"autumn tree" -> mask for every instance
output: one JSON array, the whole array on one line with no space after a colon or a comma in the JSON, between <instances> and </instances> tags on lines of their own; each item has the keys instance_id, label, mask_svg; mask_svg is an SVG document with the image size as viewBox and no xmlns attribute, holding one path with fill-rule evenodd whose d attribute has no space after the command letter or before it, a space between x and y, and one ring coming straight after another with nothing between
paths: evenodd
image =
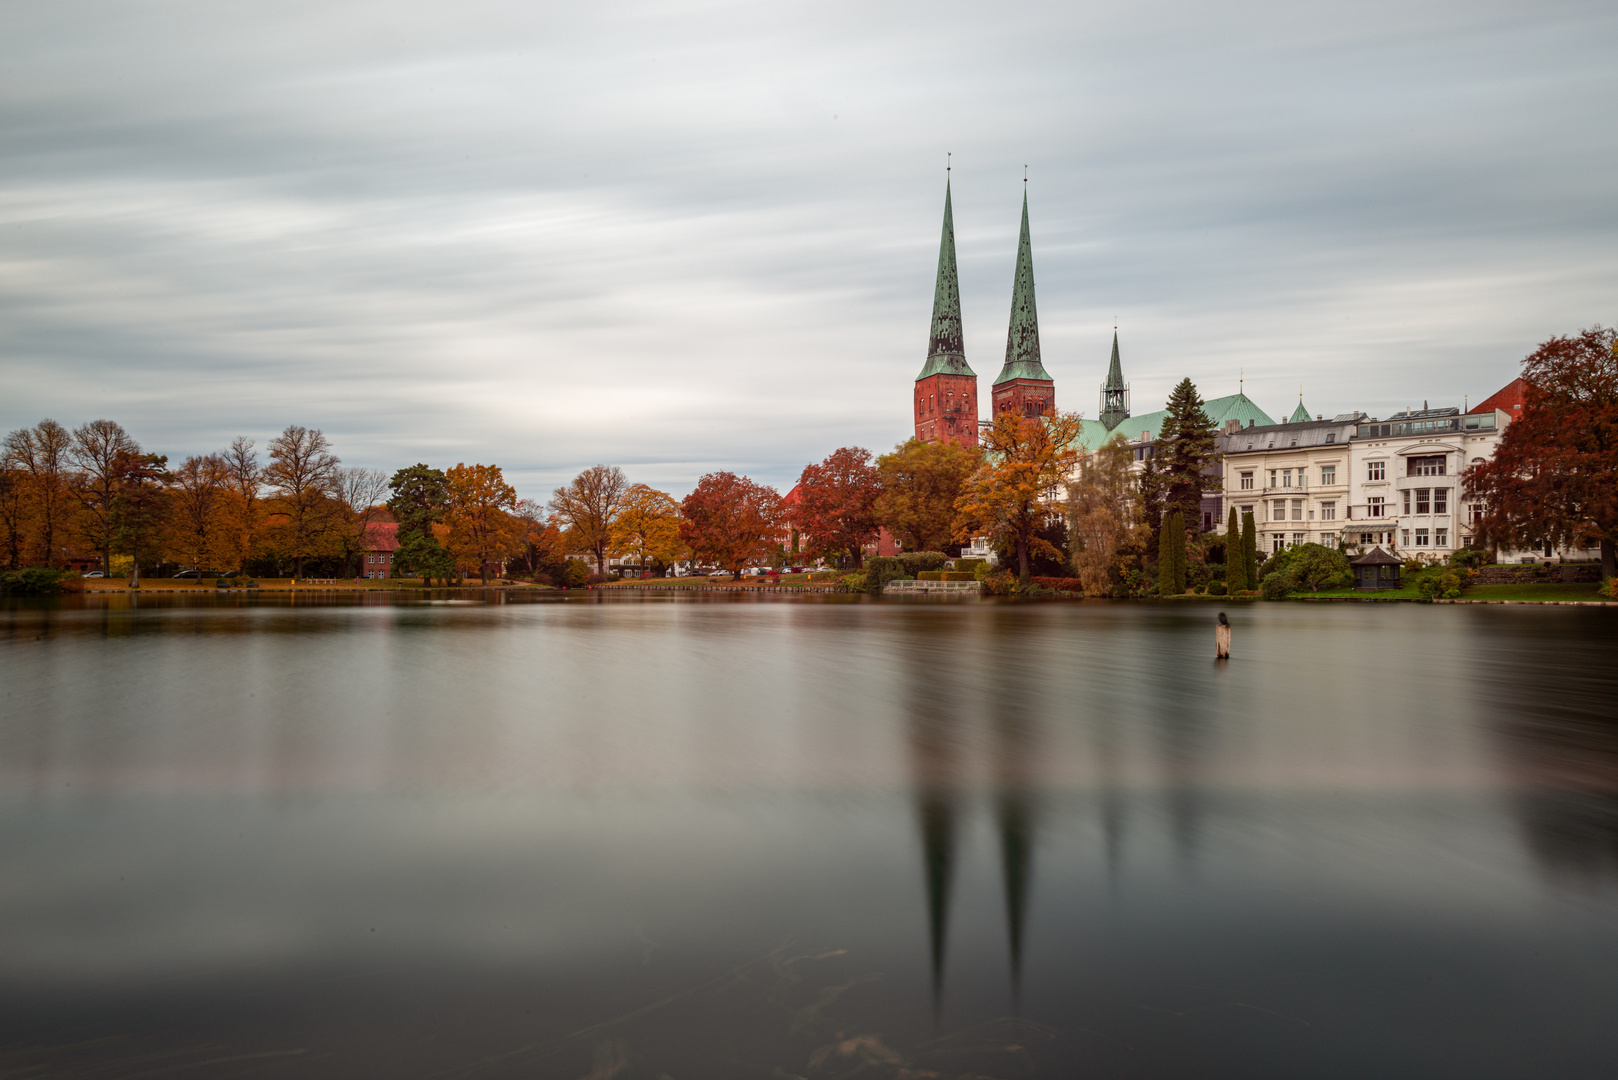
<instances>
[{"instance_id":1,"label":"autumn tree","mask_svg":"<svg viewBox=\"0 0 1618 1080\"><path fill-rule=\"evenodd\" d=\"M844 551L850 555L856 570L862 565L863 546L877 537L880 529L875 506L882 490L878 469L872 464L869 451L856 447L846 447L835 451L820 463L806 466L800 476L796 503L791 512L792 524L808 542L808 550L819 558Z\"/></svg>"},{"instance_id":2,"label":"autumn tree","mask_svg":"<svg viewBox=\"0 0 1618 1080\"><path fill-rule=\"evenodd\" d=\"M1523 361L1522 376L1527 385L1520 414L1507 425L1492 458L1465 471L1464 483L1468 498L1484 503L1476 535L1484 544L1521 549L1545 544L1599 546L1603 577L1612 578L1617 571L1614 546L1618 544L1618 331L1596 325L1571 336L1555 337L1543 343Z\"/></svg>"},{"instance_id":3,"label":"autumn tree","mask_svg":"<svg viewBox=\"0 0 1618 1080\"><path fill-rule=\"evenodd\" d=\"M328 553L332 546L332 528L338 515L336 492L340 459L332 454L329 442L321 431L290 424L269 446L269 462L264 471L264 479L272 487L272 509L285 516L284 536L288 553L295 562L295 576L302 578L305 558Z\"/></svg>"},{"instance_id":4,"label":"autumn tree","mask_svg":"<svg viewBox=\"0 0 1618 1080\"><path fill-rule=\"evenodd\" d=\"M115 465L115 495L112 505L113 547L117 552L132 555L131 587L139 587L140 565L143 554L150 557L158 545L168 509L167 485L171 478L166 469L167 456L133 452L120 455Z\"/></svg>"},{"instance_id":5,"label":"autumn tree","mask_svg":"<svg viewBox=\"0 0 1618 1080\"><path fill-rule=\"evenodd\" d=\"M89 546L101 555L101 570L110 574L110 559L114 533L113 506L117 491L117 478L120 460L128 455L139 453L141 448L117 422L103 419L85 424L74 430L68 456L74 468L70 487L79 505L79 533Z\"/></svg>"},{"instance_id":6,"label":"autumn tree","mask_svg":"<svg viewBox=\"0 0 1618 1080\"><path fill-rule=\"evenodd\" d=\"M239 435L220 456L224 464L227 483L225 515L225 549L235 570L245 573L247 561L254 555L261 524L260 494L263 486L262 472L254 440Z\"/></svg>"},{"instance_id":7,"label":"autumn tree","mask_svg":"<svg viewBox=\"0 0 1618 1080\"><path fill-rule=\"evenodd\" d=\"M876 461L880 491L875 506L877 522L888 529L906 551L940 550L952 543L956 503L967 480L983 461L979 447L963 447L951 442L910 439Z\"/></svg>"},{"instance_id":8,"label":"autumn tree","mask_svg":"<svg viewBox=\"0 0 1618 1080\"><path fill-rule=\"evenodd\" d=\"M1009 412L1000 414L981 436L986 460L970 478L956 504L955 538L961 540L984 535L1016 552L1021 583L1028 584L1030 551L1036 551L1062 562L1064 554L1038 533L1060 514L1055 504L1056 491L1065 483L1077 459L1080 422L1075 414L1056 414L1046 417L1021 417Z\"/></svg>"},{"instance_id":9,"label":"autumn tree","mask_svg":"<svg viewBox=\"0 0 1618 1080\"><path fill-rule=\"evenodd\" d=\"M713 563L730 571L734 580L748 564L766 560L776 548L783 515L779 494L773 489L727 471L704 475L694 490L681 503L680 537L691 549L696 559Z\"/></svg>"},{"instance_id":10,"label":"autumn tree","mask_svg":"<svg viewBox=\"0 0 1618 1080\"><path fill-rule=\"evenodd\" d=\"M1183 378L1172 391L1166 404L1165 415L1152 451L1154 469L1161 481L1164 514L1179 512L1195 536L1201 518L1201 500L1204 492L1220 490L1223 480L1215 467L1220 460L1215 426L1204 410L1202 400L1190 378Z\"/></svg>"},{"instance_id":11,"label":"autumn tree","mask_svg":"<svg viewBox=\"0 0 1618 1080\"><path fill-rule=\"evenodd\" d=\"M34 427L12 431L5 439L4 454L11 466L22 474L25 560L44 566L56 565L69 522L69 491L71 435L63 426L47 418Z\"/></svg>"},{"instance_id":12,"label":"autumn tree","mask_svg":"<svg viewBox=\"0 0 1618 1080\"><path fill-rule=\"evenodd\" d=\"M530 499L521 499L517 504L514 514L519 523L522 535L522 549L516 557L522 560L525 575L531 578L543 573L557 576L564 568L566 554L560 528L546 520L543 506Z\"/></svg>"},{"instance_id":13,"label":"autumn tree","mask_svg":"<svg viewBox=\"0 0 1618 1080\"><path fill-rule=\"evenodd\" d=\"M1071 562L1086 594L1103 595L1109 594L1121 574L1121 557L1133 523L1134 495L1133 452L1123 435L1119 435L1078 461L1074 480L1068 487L1067 508Z\"/></svg>"},{"instance_id":14,"label":"autumn tree","mask_svg":"<svg viewBox=\"0 0 1618 1080\"><path fill-rule=\"evenodd\" d=\"M629 487L627 479L619 468L597 465L585 470L566 486L555 490L550 506L560 525L567 530L571 542L594 556L598 574L604 574L607 553L612 544L614 522L623 508Z\"/></svg>"},{"instance_id":15,"label":"autumn tree","mask_svg":"<svg viewBox=\"0 0 1618 1080\"><path fill-rule=\"evenodd\" d=\"M199 567L210 566L217 562L221 547L229 526L221 521L229 491L229 472L222 455L189 456L170 475L170 526L171 546L182 562Z\"/></svg>"},{"instance_id":16,"label":"autumn tree","mask_svg":"<svg viewBox=\"0 0 1618 1080\"><path fill-rule=\"evenodd\" d=\"M521 525L513 514L517 502L515 489L505 481L499 466L458 464L445 472L446 486L445 523L448 527L447 548L459 563L475 562L483 585L487 585L489 563L502 563L521 549Z\"/></svg>"},{"instance_id":17,"label":"autumn tree","mask_svg":"<svg viewBox=\"0 0 1618 1080\"><path fill-rule=\"evenodd\" d=\"M5 451L0 448L0 541L4 546L7 570L15 570L21 567L27 488L25 474L14 466Z\"/></svg>"},{"instance_id":18,"label":"autumn tree","mask_svg":"<svg viewBox=\"0 0 1618 1080\"><path fill-rule=\"evenodd\" d=\"M340 535L345 572L357 575L361 572L358 561L366 549L370 527L384 516L383 496L389 492L389 476L382 471L355 467L338 470L335 490L339 513L336 532Z\"/></svg>"},{"instance_id":19,"label":"autumn tree","mask_svg":"<svg viewBox=\"0 0 1618 1080\"><path fill-rule=\"evenodd\" d=\"M628 489L614 526L612 546L615 551L635 556L643 570L649 558L663 566L671 565L678 560L686 547L680 535L680 506L671 495L639 482Z\"/></svg>"}]
</instances>

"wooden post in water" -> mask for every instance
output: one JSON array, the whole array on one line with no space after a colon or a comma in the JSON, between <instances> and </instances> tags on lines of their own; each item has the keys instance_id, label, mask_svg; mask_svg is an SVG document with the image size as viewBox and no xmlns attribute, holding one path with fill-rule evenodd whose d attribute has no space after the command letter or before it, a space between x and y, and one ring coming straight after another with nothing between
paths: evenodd
<instances>
[{"instance_id":1,"label":"wooden post in water","mask_svg":"<svg viewBox=\"0 0 1618 1080\"><path fill-rule=\"evenodd\" d=\"M1216 658L1225 659L1230 658L1231 628L1225 613L1220 611L1218 618L1218 623L1216 627Z\"/></svg>"}]
</instances>

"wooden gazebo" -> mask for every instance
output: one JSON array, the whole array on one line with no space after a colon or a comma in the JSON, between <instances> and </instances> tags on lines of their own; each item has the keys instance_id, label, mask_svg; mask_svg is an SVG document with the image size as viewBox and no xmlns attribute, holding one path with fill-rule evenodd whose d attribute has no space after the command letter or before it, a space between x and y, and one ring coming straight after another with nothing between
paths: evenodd
<instances>
[{"instance_id":1,"label":"wooden gazebo","mask_svg":"<svg viewBox=\"0 0 1618 1080\"><path fill-rule=\"evenodd\" d=\"M1379 545L1367 553L1348 561L1355 578L1355 587L1360 590L1397 589L1401 587L1402 560L1384 551Z\"/></svg>"}]
</instances>

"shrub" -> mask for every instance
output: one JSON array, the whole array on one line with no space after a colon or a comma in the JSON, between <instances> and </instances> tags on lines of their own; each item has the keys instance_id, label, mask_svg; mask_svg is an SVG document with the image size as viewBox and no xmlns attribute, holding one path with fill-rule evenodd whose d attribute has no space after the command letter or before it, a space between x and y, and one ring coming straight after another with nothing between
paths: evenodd
<instances>
[{"instance_id":1,"label":"shrub","mask_svg":"<svg viewBox=\"0 0 1618 1080\"><path fill-rule=\"evenodd\" d=\"M923 571L933 571L942 569L948 559L942 552L932 551L922 552L902 552L896 557L905 569L905 573L909 576L916 576Z\"/></svg>"},{"instance_id":2,"label":"shrub","mask_svg":"<svg viewBox=\"0 0 1618 1080\"><path fill-rule=\"evenodd\" d=\"M1451 567L1473 569L1486 565L1489 561L1489 553L1479 548L1461 548L1454 551L1450 556L1448 562Z\"/></svg>"},{"instance_id":3,"label":"shrub","mask_svg":"<svg viewBox=\"0 0 1618 1080\"><path fill-rule=\"evenodd\" d=\"M1227 586L1225 580L1213 580L1208 585L1206 590L1208 595L1217 596L1222 596L1227 595Z\"/></svg>"},{"instance_id":4,"label":"shrub","mask_svg":"<svg viewBox=\"0 0 1618 1080\"><path fill-rule=\"evenodd\" d=\"M1031 578L1031 583L1036 584L1056 592L1075 593L1083 594L1083 580L1078 578L1062 577L1036 576Z\"/></svg>"},{"instance_id":5,"label":"shrub","mask_svg":"<svg viewBox=\"0 0 1618 1080\"><path fill-rule=\"evenodd\" d=\"M590 586L601 585L613 579L608 575L593 573L587 575L586 584Z\"/></svg>"},{"instance_id":6,"label":"shrub","mask_svg":"<svg viewBox=\"0 0 1618 1080\"><path fill-rule=\"evenodd\" d=\"M883 587L887 582L911 577L912 573L905 565L900 557L890 556L875 556L865 560L863 572L864 580L864 591L873 596L880 596Z\"/></svg>"},{"instance_id":7,"label":"shrub","mask_svg":"<svg viewBox=\"0 0 1618 1080\"><path fill-rule=\"evenodd\" d=\"M915 576L917 580L934 581L943 581L945 571L939 570L925 570L917 572Z\"/></svg>"},{"instance_id":8,"label":"shrub","mask_svg":"<svg viewBox=\"0 0 1618 1080\"><path fill-rule=\"evenodd\" d=\"M1283 571L1273 571L1263 576L1260 593L1265 600L1283 600L1293 591L1294 584L1289 575Z\"/></svg>"},{"instance_id":9,"label":"shrub","mask_svg":"<svg viewBox=\"0 0 1618 1080\"><path fill-rule=\"evenodd\" d=\"M982 592L985 596L1010 596L1017 579L1007 570L1001 568L989 573L982 578L983 585Z\"/></svg>"},{"instance_id":10,"label":"shrub","mask_svg":"<svg viewBox=\"0 0 1618 1080\"><path fill-rule=\"evenodd\" d=\"M1428 601L1440 598L1453 599L1460 597L1460 578L1452 572L1447 571L1441 574L1431 574L1419 580L1417 584L1417 594Z\"/></svg>"},{"instance_id":11,"label":"shrub","mask_svg":"<svg viewBox=\"0 0 1618 1080\"><path fill-rule=\"evenodd\" d=\"M963 557L954 560L954 568L956 572L961 572L972 574L975 580L978 568L986 566L988 562L984 559Z\"/></svg>"},{"instance_id":12,"label":"shrub","mask_svg":"<svg viewBox=\"0 0 1618 1080\"><path fill-rule=\"evenodd\" d=\"M1600 589L1600 593L1610 599L1618 600L1618 576L1607 580Z\"/></svg>"},{"instance_id":13,"label":"shrub","mask_svg":"<svg viewBox=\"0 0 1618 1080\"><path fill-rule=\"evenodd\" d=\"M590 573L587 565L583 560L575 559L567 560L561 575L561 583L564 587L573 588L583 587L589 583Z\"/></svg>"},{"instance_id":14,"label":"shrub","mask_svg":"<svg viewBox=\"0 0 1618 1080\"><path fill-rule=\"evenodd\" d=\"M0 593L16 595L42 595L60 593L68 590L67 580L72 575L69 571L40 568L35 567L12 571L0 572Z\"/></svg>"},{"instance_id":15,"label":"shrub","mask_svg":"<svg viewBox=\"0 0 1618 1080\"><path fill-rule=\"evenodd\" d=\"M970 572L952 571L940 571L940 580L947 581L971 581L976 580L976 575Z\"/></svg>"},{"instance_id":16,"label":"shrub","mask_svg":"<svg viewBox=\"0 0 1618 1080\"><path fill-rule=\"evenodd\" d=\"M866 592L866 576L864 572L858 572L844 576L842 580L849 590L855 592Z\"/></svg>"}]
</instances>

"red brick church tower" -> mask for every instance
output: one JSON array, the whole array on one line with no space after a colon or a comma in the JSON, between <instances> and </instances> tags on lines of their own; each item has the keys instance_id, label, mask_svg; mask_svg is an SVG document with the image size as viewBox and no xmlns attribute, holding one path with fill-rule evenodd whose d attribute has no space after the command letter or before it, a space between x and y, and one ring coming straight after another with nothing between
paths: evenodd
<instances>
[{"instance_id":1,"label":"red brick church tower","mask_svg":"<svg viewBox=\"0 0 1618 1080\"><path fill-rule=\"evenodd\" d=\"M1032 261L1027 199L1025 190L1005 360L1003 367L992 387L993 416L1008 412L1025 416L1043 416L1055 413L1054 381L1041 363Z\"/></svg>"},{"instance_id":2,"label":"red brick church tower","mask_svg":"<svg viewBox=\"0 0 1618 1080\"><path fill-rule=\"evenodd\" d=\"M943 225L935 291L929 348L926 363L914 383L915 438L925 441L945 440L964 446L978 445L977 377L964 358L950 190L947 179Z\"/></svg>"}]
</instances>

